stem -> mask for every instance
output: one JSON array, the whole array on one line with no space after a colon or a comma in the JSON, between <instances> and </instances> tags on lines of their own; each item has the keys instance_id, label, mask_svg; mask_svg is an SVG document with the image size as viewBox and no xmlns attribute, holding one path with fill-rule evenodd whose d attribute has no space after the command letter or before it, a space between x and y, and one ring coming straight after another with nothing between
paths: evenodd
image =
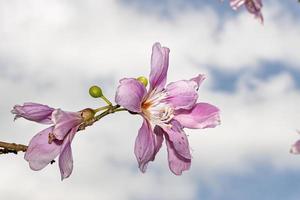
<instances>
[{"instance_id":1,"label":"stem","mask_svg":"<svg viewBox=\"0 0 300 200\"><path fill-rule=\"evenodd\" d=\"M100 111L105 110L111 107L111 105L109 105L95 109L94 110L95 114L96 113Z\"/></svg>"},{"instance_id":2,"label":"stem","mask_svg":"<svg viewBox=\"0 0 300 200\"><path fill-rule=\"evenodd\" d=\"M120 105L109 105L96 109L95 111L99 110L99 111L107 109L107 110L96 116L91 120L87 122L82 123L79 127L77 131L85 130L86 127L91 126L102 118L110 114L117 112L123 111L127 111L128 110L124 108L120 108ZM9 143L0 141L0 154L5 154L12 153L16 154L21 151L25 153L28 147L28 146L21 144Z\"/></svg>"},{"instance_id":3,"label":"stem","mask_svg":"<svg viewBox=\"0 0 300 200\"><path fill-rule=\"evenodd\" d=\"M85 127L93 125L95 122L99 121L99 120L107 115L117 112L122 111L126 111L128 110L124 108L120 108L120 105L116 105L114 106L110 106L110 108L102 113L96 116L89 122L85 123L80 126L78 130L82 130L86 128Z\"/></svg>"},{"instance_id":4,"label":"stem","mask_svg":"<svg viewBox=\"0 0 300 200\"><path fill-rule=\"evenodd\" d=\"M99 98L101 98L110 106L112 106L112 104L104 95Z\"/></svg>"}]
</instances>

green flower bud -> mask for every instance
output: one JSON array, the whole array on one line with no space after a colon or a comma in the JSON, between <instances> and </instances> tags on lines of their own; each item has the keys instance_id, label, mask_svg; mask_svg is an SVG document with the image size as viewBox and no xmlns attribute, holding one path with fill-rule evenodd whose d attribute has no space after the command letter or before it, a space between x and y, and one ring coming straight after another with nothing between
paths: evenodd
<instances>
[{"instance_id":1,"label":"green flower bud","mask_svg":"<svg viewBox=\"0 0 300 200\"><path fill-rule=\"evenodd\" d=\"M104 96L103 95L101 88L97 86L92 86L91 88L90 86L89 93L92 97L97 98Z\"/></svg>"},{"instance_id":2,"label":"green flower bud","mask_svg":"<svg viewBox=\"0 0 300 200\"><path fill-rule=\"evenodd\" d=\"M142 76L138 77L137 80L141 83L146 87L147 87L148 83L148 79L146 77Z\"/></svg>"}]
</instances>

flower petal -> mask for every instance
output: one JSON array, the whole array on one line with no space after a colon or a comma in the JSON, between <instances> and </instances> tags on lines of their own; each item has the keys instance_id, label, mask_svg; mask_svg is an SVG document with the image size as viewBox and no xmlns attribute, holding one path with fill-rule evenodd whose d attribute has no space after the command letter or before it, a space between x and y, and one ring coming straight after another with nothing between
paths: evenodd
<instances>
[{"instance_id":1,"label":"flower petal","mask_svg":"<svg viewBox=\"0 0 300 200\"><path fill-rule=\"evenodd\" d=\"M219 109L216 107L210 104L206 103L197 103L192 109L188 110L177 110L175 114L174 119L178 121L181 125L187 128L195 129L212 128L220 124L220 122Z\"/></svg>"},{"instance_id":2,"label":"flower petal","mask_svg":"<svg viewBox=\"0 0 300 200\"><path fill-rule=\"evenodd\" d=\"M163 140L162 135L158 134L159 136L156 138L151 128L151 126L145 118L142 125L142 126L139 131L138 135L135 142L135 148L134 152L138 162L140 170L144 173L146 171L147 165L149 161L153 161L155 158L156 153L158 152L161 146Z\"/></svg>"},{"instance_id":3,"label":"flower petal","mask_svg":"<svg viewBox=\"0 0 300 200\"><path fill-rule=\"evenodd\" d=\"M165 47L161 47L160 43L155 43L152 48L151 63L151 70L149 78L150 78L150 88L149 92L155 89L160 92L164 87L166 83L168 66L169 64L169 49Z\"/></svg>"},{"instance_id":4,"label":"flower petal","mask_svg":"<svg viewBox=\"0 0 300 200\"><path fill-rule=\"evenodd\" d=\"M51 133L53 129L53 126L52 126L40 132L33 137L30 142L27 150L24 157L27 162L28 160L31 169L36 171L42 169L46 166L53 160L54 160L59 153L61 148L62 142L60 141L55 140L50 144L48 143L49 137L49 133Z\"/></svg>"},{"instance_id":5,"label":"flower petal","mask_svg":"<svg viewBox=\"0 0 300 200\"><path fill-rule=\"evenodd\" d=\"M237 10L238 8L244 4L245 4L246 0L230 0L230 6L231 6L233 10Z\"/></svg>"},{"instance_id":6,"label":"flower petal","mask_svg":"<svg viewBox=\"0 0 300 200\"><path fill-rule=\"evenodd\" d=\"M251 13L255 15L256 16L254 17L259 19L262 24L263 22L263 16L261 12L262 7L263 5L262 6L262 1L260 0L250 0L245 2L246 9Z\"/></svg>"},{"instance_id":7,"label":"flower petal","mask_svg":"<svg viewBox=\"0 0 300 200\"><path fill-rule=\"evenodd\" d=\"M115 98L116 103L133 112L137 112L137 113L141 112L141 104L143 99L147 92L145 86L134 78L125 78L121 80L120 81L120 85L118 86Z\"/></svg>"},{"instance_id":8,"label":"flower petal","mask_svg":"<svg viewBox=\"0 0 300 200\"><path fill-rule=\"evenodd\" d=\"M195 77L190 79L190 81L192 81L196 82L197 86L196 90L198 91L199 87L201 84L206 78L207 77L203 74L197 74L199 75Z\"/></svg>"},{"instance_id":9,"label":"flower petal","mask_svg":"<svg viewBox=\"0 0 300 200\"><path fill-rule=\"evenodd\" d=\"M76 134L77 130L80 127L78 126L73 128L72 128L70 132L66 138L64 139L59 158L59 166L61 174L61 178L62 180L69 177L71 175L73 168L73 159L72 154L71 143L75 134Z\"/></svg>"},{"instance_id":10,"label":"flower petal","mask_svg":"<svg viewBox=\"0 0 300 200\"><path fill-rule=\"evenodd\" d=\"M154 130L153 131L155 134L155 154L159 151L162 145L164 139L163 136L165 132L158 126L155 126Z\"/></svg>"},{"instance_id":11,"label":"flower petal","mask_svg":"<svg viewBox=\"0 0 300 200\"><path fill-rule=\"evenodd\" d=\"M290 150L290 153L296 154L300 154L300 140L299 140L294 144L293 144Z\"/></svg>"},{"instance_id":12,"label":"flower petal","mask_svg":"<svg viewBox=\"0 0 300 200\"><path fill-rule=\"evenodd\" d=\"M166 142L168 154L168 161L170 170L176 175L181 175L183 171L187 170L190 168L191 164L191 159L187 159L181 156L177 153L177 151L174 146L174 142L173 144L168 138L168 136L166 136Z\"/></svg>"},{"instance_id":13,"label":"flower petal","mask_svg":"<svg viewBox=\"0 0 300 200\"><path fill-rule=\"evenodd\" d=\"M255 14L261 11L261 9L263 5L262 6L262 1L260 0L249 0L245 2L245 5L247 9L250 13Z\"/></svg>"},{"instance_id":14,"label":"flower petal","mask_svg":"<svg viewBox=\"0 0 300 200\"><path fill-rule=\"evenodd\" d=\"M186 135L183 130L181 125L177 121L173 120L171 123L172 127L170 128L163 128L163 129L168 137L168 139L172 142L172 146L173 146L177 154L186 159L191 159L191 156L189 147L189 143Z\"/></svg>"},{"instance_id":15,"label":"flower petal","mask_svg":"<svg viewBox=\"0 0 300 200\"><path fill-rule=\"evenodd\" d=\"M36 103L32 103L28 102L21 105L15 105L12 111L11 110L12 114L15 114L15 120L21 117L22 117L28 120L33 121L44 124L52 124L51 115L54 109L46 105Z\"/></svg>"},{"instance_id":16,"label":"flower petal","mask_svg":"<svg viewBox=\"0 0 300 200\"><path fill-rule=\"evenodd\" d=\"M166 95L167 93L166 101L174 107L174 109L191 109L195 104L198 98L198 96L197 91L201 82L205 79L204 75L198 75L197 77L193 78L190 80L183 80L175 82L169 83L166 88Z\"/></svg>"},{"instance_id":17,"label":"flower petal","mask_svg":"<svg viewBox=\"0 0 300 200\"><path fill-rule=\"evenodd\" d=\"M63 140L66 135L68 134L71 129L77 126L81 123L82 123L83 119L80 114L79 112L67 112L63 111L60 109L56 109L52 114L52 119L55 125L53 130L53 134L57 140Z\"/></svg>"}]
</instances>

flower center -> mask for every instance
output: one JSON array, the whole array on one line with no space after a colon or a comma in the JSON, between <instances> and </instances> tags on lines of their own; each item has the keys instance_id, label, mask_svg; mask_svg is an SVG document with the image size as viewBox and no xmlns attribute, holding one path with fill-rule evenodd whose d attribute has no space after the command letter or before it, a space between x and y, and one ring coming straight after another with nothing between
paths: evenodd
<instances>
[{"instance_id":1,"label":"flower center","mask_svg":"<svg viewBox=\"0 0 300 200\"><path fill-rule=\"evenodd\" d=\"M155 125L158 125L162 127L166 126L170 126L169 122L174 116L173 112L174 112L173 108L165 101L166 97L166 95L165 91L158 92L154 91L152 91L149 95L147 99L142 103L142 112L145 117L152 123Z\"/></svg>"}]
</instances>

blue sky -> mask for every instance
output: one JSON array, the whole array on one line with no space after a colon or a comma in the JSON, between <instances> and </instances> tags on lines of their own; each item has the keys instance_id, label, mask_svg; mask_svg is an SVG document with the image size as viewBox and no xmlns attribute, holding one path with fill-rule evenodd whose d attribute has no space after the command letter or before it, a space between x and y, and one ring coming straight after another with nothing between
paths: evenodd
<instances>
[{"instance_id":1,"label":"blue sky","mask_svg":"<svg viewBox=\"0 0 300 200\"><path fill-rule=\"evenodd\" d=\"M250 69L244 69L239 71L233 72L228 72L218 69L211 69L211 72L214 79L215 80L213 85L212 88L216 90L219 90L227 92L234 92L236 89L238 79L244 74L253 74L257 79L261 80L265 80L284 72L284 73L288 73L292 78L295 84L296 88L300 89L300 75L299 70L284 64L276 62L263 62L259 68L254 70ZM251 84L248 86L251 87Z\"/></svg>"},{"instance_id":2,"label":"blue sky","mask_svg":"<svg viewBox=\"0 0 300 200\"><path fill-rule=\"evenodd\" d=\"M266 1L263 11L266 25L262 26L242 8L239 12L232 11L226 3L222 4L217 0L202 1L188 0L159 0L67 1L42 1L31 0L27 2L14 0L0 2L0 90L3 95L0 99L0 132L1 140L22 143L28 142L32 136L44 127L21 119L14 122L10 111L13 105L29 101L42 103L68 110L76 111L86 107L97 107L100 103L87 95L88 86L95 84L101 85L106 95L113 100L118 80L124 77L136 77L149 74L150 57L152 44L158 41L171 49L168 81L173 81L190 78L200 73L206 74L207 78L199 90L199 100L217 105L221 110L222 125L214 129L196 130L187 130L193 154L192 168L180 177L175 176L168 170L165 147L160 151L154 163L150 163L146 174L139 173L133 152L134 141L141 123L141 118L123 113L106 118L94 127L90 127L84 134L77 134L72 145L74 157L74 171L70 178L61 183L58 168L55 164L39 172L31 171L21 155L1 156L0 191L3 198L16 199L80 199L117 199L198 200L283 199L290 200L299 199L300 157L289 154L289 148L300 137L295 131L299 129L300 109L299 105L300 97L300 41L299 4L293 0L281 1Z\"/></svg>"},{"instance_id":3,"label":"blue sky","mask_svg":"<svg viewBox=\"0 0 300 200\"><path fill-rule=\"evenodd\" d=\"M219 200L236 199L250 200L255 199L268 199L277 200L286 199L295 200L299 198L299 191L296 189L299 188L299 180L300 176L298 171L282 171L270 170L270 166L258 166L253 169L253 172L245 174L237 175L230 175L220 176L219 181L220 187L217 192L212 190L204 185L199 184L199 199L212 199L214 200L221 199Z\"/></svg>"}]
</instances>

